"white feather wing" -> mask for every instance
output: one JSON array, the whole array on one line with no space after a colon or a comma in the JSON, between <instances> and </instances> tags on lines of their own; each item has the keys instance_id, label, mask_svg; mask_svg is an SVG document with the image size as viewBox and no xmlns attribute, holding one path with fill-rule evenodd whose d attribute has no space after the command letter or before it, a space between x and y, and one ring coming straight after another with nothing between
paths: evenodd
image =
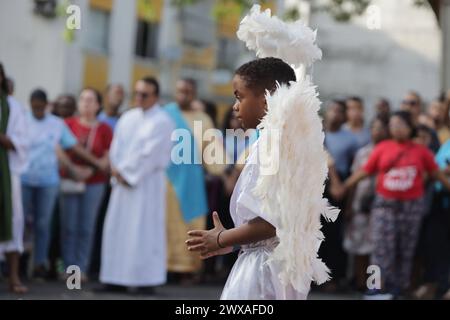
<instances>
[{"instance_id":1,"label":"white feather wing","mask_svg":"<svg viewBox=\"0 0 450 320\"><path fill-rule=\"evenodd\" d=\"M315 43L316 33L299 21L287 24L276 17L271 17L270 9L262 12L259 5L255 5L241 23L237 35L240 40L244 41L249 49L255 51L258 57L277 57L297 68L298 81L291 83L290 87L280 86L273 95L266 94L268 111L260 125L262 129L258 145L271 146L258 148L260 163L269 164L277 164L277 173L261 174L253 191L261 199L263 211L271 216L272 221L276 221L280 243L271 254L270 259L280 271L279 277L284 285L291 284L297 291L307 294L310 288L311 281L321 284L329 279L329 269L318 256L319 247L324 238L321 229L321 214L328 220L334 221L339 213L339 209L330 207L327 200L323 198L324 187L328 172L327 157L323 144L324 136L321 119L318 114L320 105L316 88L304 74L305 68L322 57L322 53ZM274 140L279 142L271 144Z\"/></svg>"},{"instance_id":2,"label":"white feather wing","mask_svg":"<svg viewBox=\"0 0 450 320\"><path fill-rule=\"evenodd\" d=\"M258 149L261 162L275 164L278 160L278 171L274 174L260 174L254 192L262 202L262 210L269 215L277 222L277 232L280 242L269 258L282 270L279 276L283 284L290 284L300 292L305 293L309 292L311 280L320 284L329 279L329 271L325 264L318 258L318 250L323 239L320 217L322 213L328 220L335 220L340 210L328 206L328 201L323 198L324 186L328 174L327 155L323 146L324 135L321 118L318 113L320 104L315 87L310 83L309 79L305 79L301 82L292 82L290 87L280 86L272 96L267 95L268 111L260 126L262 128L259 142L260 146L267 145L274 136L279 136L278 152L263 147Z\"/></svg>"}]
</instances>

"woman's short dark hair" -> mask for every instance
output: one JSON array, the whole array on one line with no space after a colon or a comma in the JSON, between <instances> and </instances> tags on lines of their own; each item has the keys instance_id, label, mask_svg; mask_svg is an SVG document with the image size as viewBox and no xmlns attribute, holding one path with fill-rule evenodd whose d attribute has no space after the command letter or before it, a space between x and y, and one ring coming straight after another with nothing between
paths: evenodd
<instances>
[{"instance_id":1,"label":"woman's short dark hair","mask_svg":"<svg viewBox=\"0 0 450 320\"><path fill-rule=\"evenodd\" d=\"M86 91L87 90L93 92L96 98L97 102L100 106L102 106L103 98L101 94L97 89L91 87L87 87L82 90L82 91Z\"/></svg>"},{"instance_id":2,"label":"woman's short dark hair","mask_svg":"<svg viewBox=\"0 0 450 320\"><path fill-rule=\"evenodd\" d=\"M417 133L417 130L415 125L414 124L412 116L410 112L401 110L402 111L397 111L391 114L391 118L394 117L398 117L409 127L411 131L410 138L416 137Z\"/></svg>"},{"instance_id":3,"label":"woman's short dark hair","mask_svg":"<svg viewBox=\"0 0 450 320\"><path fill-rule=\"evenodd\" d=\"M272 92L276 89L276 83L289 85L290 81L296 81L295 71L286 63L280 59L271 57L267 57L251 61L244 64L236 70L235 74L240 76L245 81L248 88L255 90L259 93L264 93L266 89Z\"/></svg>"}]
</instances>

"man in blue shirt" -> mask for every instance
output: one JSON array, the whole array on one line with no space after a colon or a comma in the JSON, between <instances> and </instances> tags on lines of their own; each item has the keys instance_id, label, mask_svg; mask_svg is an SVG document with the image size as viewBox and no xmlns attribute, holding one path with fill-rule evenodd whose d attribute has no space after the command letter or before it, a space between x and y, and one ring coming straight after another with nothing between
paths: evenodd
<instances>
[{"instance_id":1,"label":"man in blue shirt","mask_svg":"<svg viewBox=\"0 0 450 320\"><path fill-rule=\"evenodd\" d=\"M352 162L358 148L358 142L354 134L342 127L346 119L346 112L345 103L340 101L333 101L328 106L325 113L324 125L325 129L325 146L333 160L337 173L341 179L345 179L349 175ZM322 230L326 238L319 251L319 255L332 271L332 280L322 287L328 292L336 292L339 288L339 286L346 276L347 264L347 255L343 248L344 212L341 212L337 220L333 223L327 223L323 220L323 226ZM333 199L326 188L325 196L329 198L332 205L344 209L344 201Z\"/></svg>"},{"instance_id":2,"label":"man in blue shirt","mask_svg":"<svg viewBox=\"0 0 450 320\"><path fill-rule=\"evenodd\" d=\"M361 148L371 142L371 133L369 128L365 127L364 118L364 105L363 101L360 97L354 96L347 99L346 104L346 111L347 121L344 128L353 133L356 138L358 142L359 148Z\"/></svg>"},{"instance_id":3,"label":"man in blue shirt","mask_svg":"<svg viewBox=\"0 0 450 320\"><path fill-rule=\"evenodd\" d=\"M325 128L325 146L333 159L337 170L341 179L348 177L353 159L359 147L359 144L357 139L353 133L343 127L343 124L345 120L345 106L338 101L333 101L328 107L326 111L324 124Z\"/></svg>"}]
</instances>

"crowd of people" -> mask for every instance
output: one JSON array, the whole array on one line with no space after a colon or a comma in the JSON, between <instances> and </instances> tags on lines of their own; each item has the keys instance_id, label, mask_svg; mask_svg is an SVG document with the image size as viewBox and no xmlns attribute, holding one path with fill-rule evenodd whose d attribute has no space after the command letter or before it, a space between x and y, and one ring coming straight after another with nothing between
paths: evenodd
<instances>
[{"instance_id":1,"label":"crowd of people","mask_svg":"<svg viewBox=\"0 0 450 320\"><path fill-rule=\"evenodd\" d=\"M28 290L20 278L67 279L69 266L78 266L82 282L98 280L104 285L97 290L108 291L152 290L166 281L187 285L216 281L223 283L237 257L237 252L203 261L186 249L185 241L189 230L210 229L214 223L210 212L217 211L225 228L234 226L229 211L230 197L243 166L240 160L257 137L239 130L233 135L225 135L226 130L242 128L231 107L226 113L221 126L215 104L197 98L196 82L188 78L177 80L173 102L161 105L159 82L149 76L135 83L131 107L123 105L127 94L121 84L109 84L103 94L92 88L84 88L78 97L65 94L50 102L44 89L36 89L30 95L29 108L23 107L14 97L14 85L0 65L1 112L0 123L0 251L5 257L1 273L8 277L10 291L23 294ZM392 112L389 102L383 98L374 106L376 115L370 123L365 121L364 99L356 96L325 103L324 112L325 147L329 154L329 177L326 194L332 204L342 209L336 223L323 222L324 241L318 253L331 270L332 281L318 288L326 292L364 291L368 297L389 298L410 294L419 299L441 298L450 299L449 283L450 261L450 183L447 176L450 172L450 91L426 105L416 91L407 93L398 111ZM190 150L185 154L191 161L175 164L173 160L174 129L189 132ZM368 265L378 266L381 271L382 287L367 291ZM206 131L219 128L224 134L222 139L204 139ZM204 151L213 148L222 162L210 161L210 153Z\"/></svg>"},{"instance_id":2,"label":"crowd of people","mask_svg":"<svg viewBox=\"0 0 450 320\"><path fill-rule=\"evenodd\" d=\"M52 280L68 278L67 267L77 266L81 273L81 281L99 280L103 285L97 290L114 291L139 290L152 291L153 287L168 281L188 285L208 281L224 281L238 254L202 263L198 255L187 251L185 244L187 231L195 227L202 228L213 223L208 213L214 210L220 211L225 225L232 227L227 205L240 169L227 159L237 159L255 139L240 131L229 141L218 139L204 140L205 132L218 126L216 105L197 99L196 82L189 78L177 80L174 102L161 107L159 81L148 76L135 83L131 107L124 106L126 95L124 87L119 84L108 85L103 94L92 88L84 88L78 97L65 93L50 102L44 89L37 89L30 93L29 109L20 104L14 97L14 92L7 87L7 79L2 66L0 79L2 86L2 112L10 112L9 116L3 116L1 139L2 161L1 244L0 248L6 259L2 265L2 274L8 277L10 291L23 294L28 290L20 278ZM171 136L176 128L190 133L192 161L175 165L170 161L173 143ZM241 128L233 112L226 114L223 130ZM224 161L208 161L209 154L203 151L209 147ZM196 127L200 123L200 132Z\"/></svg>"},{"instance_id":3,"label":"crowd of people","mask_svg":"<svg viewBox=\"0 0 450 320\"><path fill-rule=\"evenodd\" d=\"M375 118L366 125L364 117L364 104L360 97L350 97L344 101L338 100L329 102L324 113L325 145L330 155L330 178L326 192L332 203L340 208L342 213L336 223L324 225L325 241L319 252L332 270L333 280L322 288L326 291L339 291L348 286L365 292L368 299L387 299L404 296L425 299L439 298L450 299L449 282L450 250L450 215L449 200L450 146L449 125L450 91L425 106L419 94L412 91L405 95L399 109L393 112L387 100L383 98L375 105ZM369 264L378 267L381 273L381 287L368 289L367 282Z\"/></svg>"}]
</instances>

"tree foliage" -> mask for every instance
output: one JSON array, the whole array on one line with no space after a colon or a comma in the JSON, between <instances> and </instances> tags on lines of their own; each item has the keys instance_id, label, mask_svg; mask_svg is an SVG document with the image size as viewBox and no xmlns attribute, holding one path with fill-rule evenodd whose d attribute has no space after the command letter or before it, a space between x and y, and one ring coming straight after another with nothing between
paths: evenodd
<instances>
[{"instance_id":1,"label":"tree foliage","mask_svg":"<svg viewBox=\"0 0 450 320\"><path fill-rule=\"evenodd\" d=\"M323 5L323 1L309 0L312 11L323 11L329 13L332 17L338 21L344 22L348 21L355 16L362 15L365 11L367 7L371 4L372 0L328 0L328 2ZM233 3L239 12L242 13L249 9L255 1L251 0L215 0L215 4L213 12L214 17L219 19L226 14L226 10L230 7L230 3ZM414 0L415 5L421 6L430 5L439 21L439 10L440 0ZM283 18L287 20L295 20L301 17L301 12L299 12L297 6L292 8L287 8ZM182 7L182 6L191 5L207 0L172 0L172 4ZM267 0L262 0L258 3L264 4L268 2Z\"/></svg>"}]
</instances>

